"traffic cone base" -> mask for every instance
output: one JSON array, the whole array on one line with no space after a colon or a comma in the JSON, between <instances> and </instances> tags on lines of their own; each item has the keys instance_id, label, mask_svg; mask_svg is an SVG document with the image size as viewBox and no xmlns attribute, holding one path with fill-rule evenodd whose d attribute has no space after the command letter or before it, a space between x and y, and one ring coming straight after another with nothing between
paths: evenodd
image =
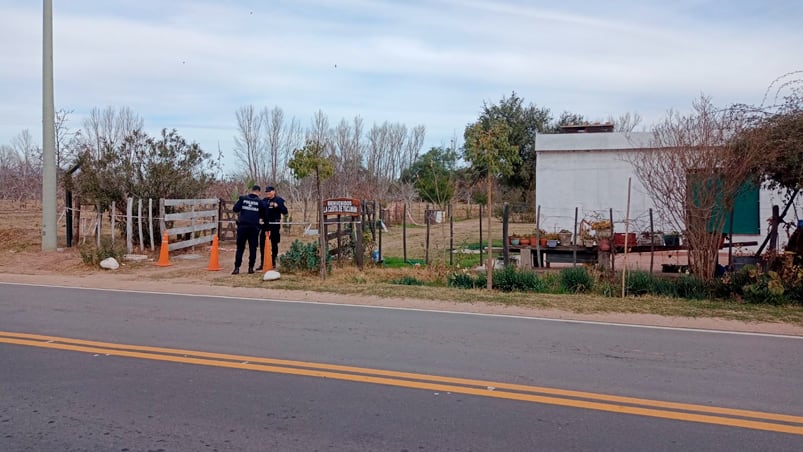
<instances>
[{"instance_id":1,"label":"traffic cone base","mask_svg":"<svg viewBox=\"0 0 803 452\"><path fill-rule=\"evenodd\" d=\"M208 271L220 271L221 269L219 262L219 247L218 238L217 234L214 234L212 242L212 247L210 252L210 256L208 268Z\"/></svg>"},{"instance_id":2,"label":"traffic cone base","mask_svg":"<svg viewBox=\"0 0 803 452\"><path fill-rule=\"evenodd\" d=\"M160 249L160 255L158 260L155 265L162 267L170 266L169 257L169 252L168 235L166 231L163 235L161 244Z\"/></svg>"}]
</instances>

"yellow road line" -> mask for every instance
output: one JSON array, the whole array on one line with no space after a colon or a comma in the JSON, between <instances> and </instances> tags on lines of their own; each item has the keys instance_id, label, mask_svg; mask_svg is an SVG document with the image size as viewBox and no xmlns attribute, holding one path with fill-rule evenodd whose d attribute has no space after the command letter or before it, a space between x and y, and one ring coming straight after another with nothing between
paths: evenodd
<instances>
[{"instance_id":1,"label":"yellow road line","mask_svg":"<svg viewBox=\"0 0 803 452\"><path fill-rule=\"evenodd\" d=\"M0 343L163 361L333 379L454 393L538 403L676 420L720 425L803 435L803 417L779 414L618 396L505 383L327 364L165 348L119 344L21 333L0 332ZM752 418L757 420L698 414L707 413ZM590 399L582 400L538 395L543 394ZM602 403L594 400L643 406L633 406ZM761 421L777 421L801 425L789 425ZM522 392L508 392L503 389L509 390Z\"/></svg>"}]
</instances>

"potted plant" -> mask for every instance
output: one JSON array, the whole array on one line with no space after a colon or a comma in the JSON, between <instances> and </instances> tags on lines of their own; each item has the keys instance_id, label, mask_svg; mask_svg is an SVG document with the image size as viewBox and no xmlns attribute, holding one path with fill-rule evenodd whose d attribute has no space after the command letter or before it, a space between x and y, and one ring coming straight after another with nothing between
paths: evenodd
<instances>
[{"instance_id":1,"label":"potted plant","mask_svg":"<svg viewBox=\"0 0 803 452\"><path fill-rule=\"evenodd\" d=\"M572 238L572 232L566 229L561 229L558 233L558 237L561 246L571 246Z\"/></svg>"},{"instance_id":2,"label":"potted plant","mask_svg":"<svg viewBox=\"0 0 803 452\"><path fill-rule=\"evenodd\" d=\"M546 246L552 248L557 246L559 242L559 237L558 233L549 233L545 234L546 242L547 240Z\"/></svg>"},{"instance_id":3,"label":"potted plant","mask_svg":"<svg viewBox=\"0 0 803 452\"><path fill-rule=\"evenodd\" d=\"M520 236L517 234L512 234L509 238L509 244L515 246L521 245L520 244Z\"/></svg>"},{"instance_id":4,"label":"potted plant","mask_svg":"<svg viewBox=\"0 0 803 452\"><path fill-rule=\"evenodd\" d=\"M596 239L609 238L612 236L612 223L608 220L599 220L591 223L591 228L595 231Z\"/></svg>"},{"instance_id":5,"label":"potted plant","mask_svg":"<svg viewBox=\"0 0 803 452\"><path fill-rule=\"evenodd\" d=\"M546 237L547 233L544 229L536 229L533 236L532 237L531 242L534 246L536 244L536 240L540 242L540 246L543 247L547 246L547 241Z\"/></svg>"},{"instance_id":6,"label":"potted plant","mask_svg":"<svg viewBox=\"0 0 803 452\"><path fill-rule=\"evenodd\" d=\"M582 236L582 242L584 247L590 248L594 246L595 242L593 234L589 230L585 230Z\"/></svg>"}]
</instances>

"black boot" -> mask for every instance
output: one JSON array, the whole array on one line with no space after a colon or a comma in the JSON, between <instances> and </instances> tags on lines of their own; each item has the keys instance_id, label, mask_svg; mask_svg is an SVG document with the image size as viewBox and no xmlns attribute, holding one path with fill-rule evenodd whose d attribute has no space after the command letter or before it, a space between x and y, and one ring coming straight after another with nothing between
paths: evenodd
<instances>
[{"instance_id":1,"label":"black boot","mask_svg":"<svg viewBox=\"0 0 803 452\"><path fill-rule=\"evenodd\" d=\"M239 274L239 267L235 267L232 273L230 274L235 275Z\"/></svg>"},{"instance_id":2,"label":"black boot","mask_svg":"<svg viewBox=\"0 0 803 452\"><path fill-rule=\"evenodd\" d=\"M257 271L261 271L263 270L263 266L262 265L258 266L255 270Z\"/></svg>"},{"instance_id":3,"label":"black boot","mask_svg":"<svg viewBox=\"0 0 803 452\"><path fill-rule=\"evenodd\" d=\"M248 270L248 274L252 274L256 272L254 270L253 267L249 267Z\"/></svg>"}]
</instances>

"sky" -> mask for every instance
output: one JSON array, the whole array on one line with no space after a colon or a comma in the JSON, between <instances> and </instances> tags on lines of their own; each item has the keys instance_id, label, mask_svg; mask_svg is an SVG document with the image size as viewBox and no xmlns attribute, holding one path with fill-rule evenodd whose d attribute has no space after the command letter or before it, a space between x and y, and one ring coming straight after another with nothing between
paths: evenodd
<instances>
[{"instance_id":1,"label":"sky","mask_svg":"<svg viewBox=\"0 0 803 452\"><path fill-rule=\"evenodd\" d=\"M526 103L549 108L555 116L566 110L597 122L629 112L640 113L645 128L661 120L669 109L688 111L693 100L705 93L717 105L736 103L761 104L769 85L780 76L803 69L803 4L800 0L732 1L680 0L608 1L462 0L53 0L54 80L56 109L72 111L69 125L78 129L92 108L128 106L144 118L147 133L173 128L215 155L222 149L226 171L235 169L234 140L237 130L235 111L242 106L277 107L307 127L318 110L327 115L332 126L360 115L367 127L385 122L427 127L423 152L434 146L449 146L454 136L461 142L465 126L478 118L484 102L493 103L515 91ZM25 128L41 143L42 93L42 2L37 0L0 0L0 144L7 144Z\"/></svg>"}]
</instances>

